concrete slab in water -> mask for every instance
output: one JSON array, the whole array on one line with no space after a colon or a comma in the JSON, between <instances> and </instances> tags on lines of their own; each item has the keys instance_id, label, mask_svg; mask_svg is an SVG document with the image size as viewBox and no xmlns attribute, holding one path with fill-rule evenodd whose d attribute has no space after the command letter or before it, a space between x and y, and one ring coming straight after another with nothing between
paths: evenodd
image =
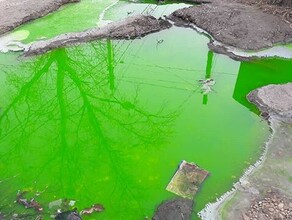
<instances>
[{"instance_id":1,"label":"concrete slab in water","mask_svg":"<svg viewBox=\"0 0 292 220\"><path fill-rule=\"evenodd\" d=\"M199 189L199 188L201 184L206 178L209 174L209 172L200 168L195 164L193 163L189 163L185 161L182 161L182 162L179 167L179 168L166 188L167 190L185 198L187 198L192 199Z\"/></svg>"}]
</instances>

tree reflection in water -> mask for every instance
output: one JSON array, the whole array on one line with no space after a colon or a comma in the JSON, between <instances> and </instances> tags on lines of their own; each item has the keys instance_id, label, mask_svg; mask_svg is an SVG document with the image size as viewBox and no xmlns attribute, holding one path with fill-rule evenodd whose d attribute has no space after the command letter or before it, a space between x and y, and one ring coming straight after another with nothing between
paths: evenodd
<instances>
[{"instance_id":1,"label":"tree reflection in water","mask_svg":"<svg viewBox=\"0 0 292 220\"><path fill-rule=\"evenodd\" d=\"M7 68L5 72L9 93L5 98L7 104L3 109L0 116L1 132L0 142L1 168L1 180L16 175L18 176L2 182L2 188L0 192L6 198L2 200L2 206L12 201L18 189L33 187L35 191L48 188L41 200L48 202L56 198L75 198L79 200L80 206L87 206L97 201L118 206L121 213L111 215L122 216L129 212L125 210L128 205L134 210L143 212L139 198L148 196L143 191L143 185L140 180L143 176L140 171L144 153L157 148L171 133L171 125L176 117L176 112L169 112L163 107L155 111L139 102L139 90L137 86L134 92L119 90L115 77L114 70L120 59L115 59L112 41L100 41L81 46L57 50L25 62L13 68Z\"/></svg>"}]
</instances>

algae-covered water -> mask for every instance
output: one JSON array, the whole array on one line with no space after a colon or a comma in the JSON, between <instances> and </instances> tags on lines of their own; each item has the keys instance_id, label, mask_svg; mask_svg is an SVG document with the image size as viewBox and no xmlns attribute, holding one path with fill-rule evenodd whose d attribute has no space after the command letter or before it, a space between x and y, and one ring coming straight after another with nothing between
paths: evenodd
<instances>
[{"instance_id":1,"label":"algae-covered water","mask_svg":"<svg viewBox=\"0 0 292 220\"><path fill-rule=\"evenodd\" d=\"M272 83L283 83L291 81L292 61L277 59L261 60L250 62L238 62L209 51L207 45L209 38L190 29L174 27L133 41L103 40L56 50L38 57L24 58L14 53L0 54L1 99L0 126L0 211L9 215L29 212L15 202L17 191L28 191L27 197L35 197L38 202L43 205L45 216L48 220L53 211L49 207L49 202L66 198L77 202L73 205L80 210L97 203L103 204L105 211L83 219L123 219L132 220L151 218L156 208L162 201L177 197L165 189L182 160L192 162L209 171L210 175L203 184L200 191L195 197L195 205L193 219L197 218L196 213L230 188L239 178L248 166L256 161L269 134L268 125L258 116L258 112L245 98L248 92L258 87ZM61 11L19 28L31 32L25 42L29 42L43 36L48 38L67 31L79 31L95 25L104 9L115 1L88 1L65 8ZM184 5L179 4L157 6L155 5L120 2L105 13L105 19L116 20L127 16L126 10L139 11L146 7L156 7L157 16ZM216 83L209 94L202 94L199 79L212 78ZM35 218L33 210L32 212L31 220ZM67 12L74 12L75 16ZM84 16L82 20L77 16Z\"/></svg>"}]
</instances>

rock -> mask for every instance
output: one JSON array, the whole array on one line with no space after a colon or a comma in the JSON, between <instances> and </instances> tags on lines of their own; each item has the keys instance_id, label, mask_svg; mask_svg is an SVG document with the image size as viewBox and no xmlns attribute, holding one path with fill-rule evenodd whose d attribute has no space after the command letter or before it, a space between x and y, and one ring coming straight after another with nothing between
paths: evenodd
<instances>
[{"instance_id":1,"label":"rock","mask_svg":"<svg viewBox=\"0 0 292 220\"><path fill-rule=\"evenodd\" d=\"M283 121L290 123L292 122L292 83L286 83L288 84L278 85L269 85L255 90L250 93L249 93L247 97L249 101L255 104L262 111L260 112L264 112L270 116L274 116Z\"/></svg>"},{"instance_id":2,"label":"rock","mask_svg":"<svg viewBox=\"0 0 292 220\"><path fill-rule=\"evenodd\" d=\"M191 215L193 206L193 201L189 199L173 199L175 200L166 201L159 205L155 214L153 218L151 219L156 220L186 220L191 219Z\"/></svg>"}]
</instances>

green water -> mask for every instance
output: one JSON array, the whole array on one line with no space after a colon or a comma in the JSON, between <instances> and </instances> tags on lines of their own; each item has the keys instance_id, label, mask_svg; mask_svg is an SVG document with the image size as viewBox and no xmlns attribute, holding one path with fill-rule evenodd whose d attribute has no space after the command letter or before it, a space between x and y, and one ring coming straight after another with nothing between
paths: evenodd
<instances>
[{"instance_id":1,"label":"green water","mask_svg":"<svg viewBox=\"0 0 292 220\"><path fill-rule=\"evenodd\" d=\"M36 198L44 207L47 220L52 211L48 207L49 202L62 198L74 199L79 210L101 202L105 207L105 211L83 219L143 219L147 216L151 217L157 205L164 200L175 198L174 194L167 192L165 188L182 160L190 161L209 171L210 175L195 198L194 219L197 211L229 189L248 166L256 161L269 134L268 125L257 116L257 111L245 98L248 92L258 87L272 83L283 83L291 81L291 61L277 59L263 60L251 62L236 62L224 56L209 52L207 46L208 38L192 29L175 28L157 33L132 41L99 41L54 51L41 56L26 59L18 58L18 54L0 54L1 99L0 130L0 190L1 196L0 211L6 213L24 213L28 211L14 202L18 190L29 190L28 198L38 192L43 192ZM59 12L39 20L46 23L61 16L64 21L63 28L51 33L50 28L43 30L37 29L38 21L24 26L22 30L30 30L30 41L41 33L49 37L69 29L76 30L83 27L70 26L65 14ZM216 82L211 93L203 95L197 80L212 77ZM107 17L113 19L119 9L124 15L123 7L135 8L138 12L143 5L127 4L122 2L108 12ZM90 9L84 29L93 18ZM77 10L73 4L64 10ZM80 12L85 11L85 4L80 6ZM159 10L165 10L165 6L160 6ZM157 44L157 40L163 40L162 44ZM86 2L94 5L95 1Z\"/></svg>"}]
</instances>

